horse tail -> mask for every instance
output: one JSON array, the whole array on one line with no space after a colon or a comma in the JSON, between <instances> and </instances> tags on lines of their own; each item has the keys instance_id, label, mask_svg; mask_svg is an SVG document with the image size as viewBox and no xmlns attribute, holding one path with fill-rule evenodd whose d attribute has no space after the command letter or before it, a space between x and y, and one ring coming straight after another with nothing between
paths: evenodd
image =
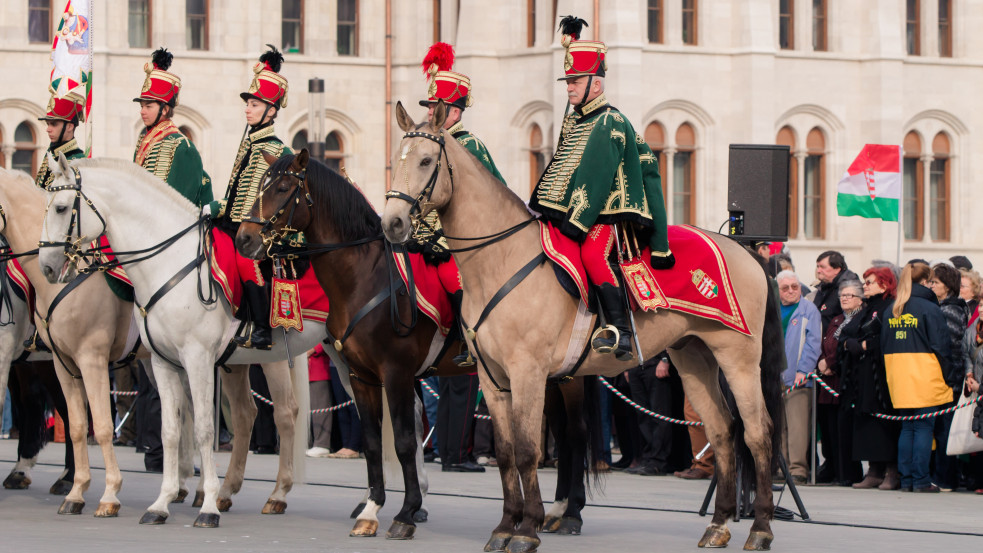
<instances>
[{"instance_id":1,"label":"horse tail","mask_svg":"<svg viewBox=\"0 0 983 553\"><path fill-rule=\"evenodd\" d=\"M785 416L781 376L786 367L784 339L778 302L777 283L765 274L767 295L764 327L762 333L762 350L760 364L760 377L766 410L772 422L771 435L771 471L775 472L782 454L781 439L784 434ZM744 439L744 422L738 415L735 419L734 430L735 450L741 473L742 488L741 492L745 494L756 489L756 476L754 459ZM758 255L752 254L761 263L764 272L764 263Z\"/></svg>"},{"instance_id":2,"label":"horse tail","mask_svg":"<svg viewBox=\"0 0 983 553\"><path fill-rule=\"evenodd\" d=\"M595 489L600 487L602 475L597 469L599 463L602 459L603 445L602 417L599 394L598 379L596 375L584 376L584 390L583 409L587 432L585 439L587 445L586 458L589 467L585 473L585 489L588 497L592 497L592 484Z\"/></svg>"}]
</instances>

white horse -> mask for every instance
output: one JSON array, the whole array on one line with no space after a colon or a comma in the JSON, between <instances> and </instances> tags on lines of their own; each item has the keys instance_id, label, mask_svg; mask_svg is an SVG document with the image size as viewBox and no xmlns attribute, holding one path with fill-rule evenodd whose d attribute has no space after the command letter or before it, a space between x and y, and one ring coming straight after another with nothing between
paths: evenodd
<instances>
[{"instance_id":1,"label":"white horse","mask_svg":"<svg viewBox=\"0 0 983 553\"><path fill-rule=\"evenodd\" d=\"M214 407L213 403L215 363L226 347L239 323L222 293L216 290L217 302L205 306L198 298L199 289L207 294L211 286L206 265L199 272L190 269L148 309L144 308L164 285L198 257L199 235L193 230L177 238L168 248L150 258L125 266L136 296L135 307L144 344L152 344L152 367L161 398L164 473L160 494L141 519L141 523L160 524L169 516L167 505L178 496L185 474L178 474L179 412L189 407L194 417L194 438L200 454L204 497L201 511L195 522L196 527L216 527L219 521L219 485L212 452ZM106 235L116 252L140 250L177 235L180 230L191 226L200 216L194 205L159 179L131 162L116 160L79 160L70 167L65 159L48 160L55 176L48 199L43 240ZM292 451L298 406L291 388L291 375L284 361L288 355L296 356L314 346L324 334L319 325L308 325L303 333L289 332L286 346L281 338L271 351L237 350L228 361L229 366L263 362L276 408L276 423L281 433L281 468L276 488L263 512L283 512L284 498L292 486ZM63 246L40 247L39 260L43 274L51 281L67 281L77 270L68 260ZM236 370L222 377L230 402L251 401L247 372ZM234 447L249 440L249 431L240 425L252 425L255 407L251 417L234 417ZM242 479L241 468L231 466L223 490L238 491ZM293 375L293 384L306 387L308 375ZM75 218L72 213L77 196L85 197Z\"/></svg>"}]
</instances>

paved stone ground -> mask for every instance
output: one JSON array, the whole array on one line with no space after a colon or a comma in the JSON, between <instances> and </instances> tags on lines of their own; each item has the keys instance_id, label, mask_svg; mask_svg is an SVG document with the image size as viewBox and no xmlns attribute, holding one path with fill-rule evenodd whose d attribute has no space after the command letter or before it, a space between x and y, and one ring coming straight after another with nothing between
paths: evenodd
<instances>
[{"instance_id":1,"label":"paved stone ground","mask_svg":"<svg viewBox=\"0 0 983 553\"><path fill-rule=\"evenodd\" d=\"M29 491L0 490L0 551L215 551L378 552L421 553L480 552L501 514L501 489L497 470L481 474L442 473L436 465L428 465L432 492L426 501L431 521L420 525L414 541L388 541L383 538L403 493L391 492L380 516L380 538L348 538L350 510L362 499L365 479L364 460L306 459L307 485L297 485L289 495L287 514L280 516L261 515L259 511L273 487L277 457L249 455L247 480L218 529L196 529L191 526L197 513L189 504L173 505L167 525L151 527L138 525L139 517L159 493L160 475L143 472L142 457L131 448L116 448L124 474L121 515L115 519L95 519L92 515L104 486L104 471L95 469L82 516L60 516L55 513L62 499L46 493L58 474L63 445L53 443L42 454ZM983 497L968 493L918 494L805 486L800 492L813 522L774 522L774 551L862 551L866 553L906 551L968 551L978 549L983 535ZM694 551L708 519L697 515L708 482L689 482L670 477L643 477L615 473L606 475L584 512L584 532L580 537L545 535L539 551L561 553L612 551L619 553ZM0 442L0 476L6 476L16 458L16 441L4 440ZM749 530L748 521L730 525L733 535L731 548L741 548ZM545 496L552 497L556 471L546 470L540 473ZM103 466L99 448L90 446L90 458L97 467ZM218 453L219 474L224 474L229 454ZM787 492L779 505L795 508Z\"/></svg>"}]
</instances>

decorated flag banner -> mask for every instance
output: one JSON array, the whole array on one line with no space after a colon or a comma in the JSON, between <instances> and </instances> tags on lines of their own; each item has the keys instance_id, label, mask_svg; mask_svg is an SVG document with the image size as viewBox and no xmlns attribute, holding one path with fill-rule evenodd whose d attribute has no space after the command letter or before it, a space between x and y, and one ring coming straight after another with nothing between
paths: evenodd
<instances>
[{"instance_id":1,"label":"decorated flag banner","mask_svg":"<svg viewBox=\"0 0 983 553\"><path fill-rule=\"evenodd\" d=\"M51 57L53 64L50 79L50 85L56 96L61 98L73 93L85 98L85 120L89 122L92 102L92 79L91 0L69 0L63 13L53 39ZM91 142L91 124L85 148L88 154Z\"/></svg>"},{"instance_id":2,"label":"decorated flag banner","mask_svg":"<svg viewBox=\"0 0 983 553\"><path fill-rule=\"evenodd\" d=\"M887 221L899 221L899 208L903 185L902 172L902 163L903 159L901 145L877 145L867 144L849 167L837 187L837 213L841 216L856 216L868 218L877 218Z\"/></svg>"}]
</instances>

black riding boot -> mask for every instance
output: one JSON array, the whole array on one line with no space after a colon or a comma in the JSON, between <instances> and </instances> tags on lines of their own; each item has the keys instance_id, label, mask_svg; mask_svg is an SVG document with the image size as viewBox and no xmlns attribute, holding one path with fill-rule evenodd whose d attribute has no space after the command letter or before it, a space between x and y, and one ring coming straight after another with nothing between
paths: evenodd
<instances>
[{"instance_id":1,"label":"black riding boot","mask_svg":"<svg viewBox=\"0 0 983 553\"><path fill-rule=\"evenodd\" d=\"M240 346L254 349L269 350L272 346L271 329L269 325L270 301L266 288L252 282L244 282L242 301L248 312L248 319L252 330L248 334L236 337L236 341Z\"/></svg>"},{"instance_id":2,"label":"black riding boot","mask_svg":"<svg viewBox=\"0 0 983 553\"><path fill-rule=\"evenodd\" d=\"M593 349L600 353L614 353L617 359L622 361L631 360L633 357L631 340L632 334L627 312L628 307L623 289L609 284L601 284L597 289L600 306L604 313L607 323L617 329L617 334L609 331L596 334L591 343Z\"/></svg>"},{"instance_id":3,"label":"black riding boot","mask_svg":"<svg viewBox=\"0 0 983 553\"><path fill-rule=\"evenodd\" d=\"M468 344L463 335L463 329L459 332L461 339L461 348L459 354L452 359L455 364L461 367L470 367L475 365L475 359L468 347ZM448 295L454 313L455 319L459 327L461 326L461 308L463 297L463 290L458 290L457 292Z\"/></svg>"}]
</instances>

